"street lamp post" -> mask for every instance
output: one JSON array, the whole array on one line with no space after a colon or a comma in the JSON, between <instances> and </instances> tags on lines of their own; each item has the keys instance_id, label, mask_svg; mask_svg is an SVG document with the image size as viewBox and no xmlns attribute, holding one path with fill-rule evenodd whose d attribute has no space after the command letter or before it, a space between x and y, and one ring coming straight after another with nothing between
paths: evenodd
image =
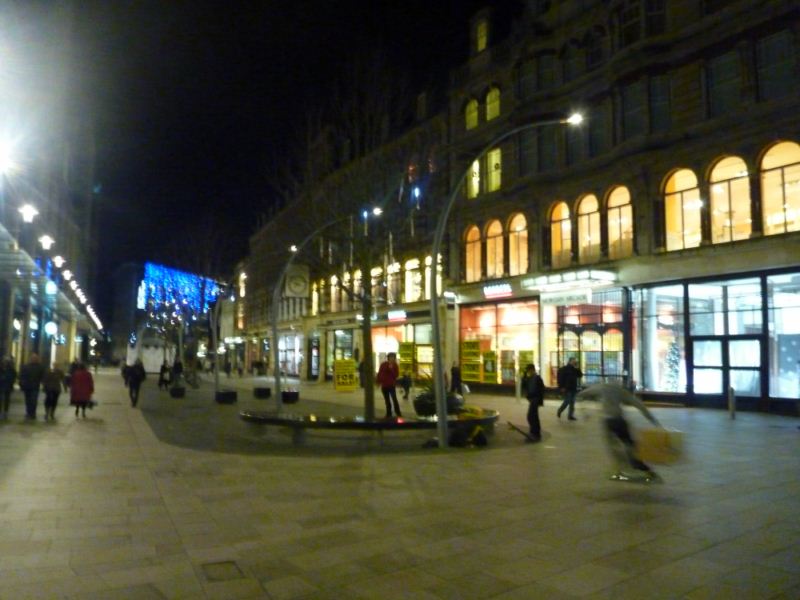
<instances>
[{"instance_id":1,"label":"street lamp post","mask_svg":"<svg viewBox=\"0 0 800 600\"><path fill-rule=\"evenodd\" d=\"M281 410L282 406L281 389L281 377L279 360L278 335L279 304L281 299L284 282L290 268L294 261L294 257L315 237L327 228L351 218L351 216L335 218L318 227L310 233L298 244L293 244L289 249L291 253L288 259L276 280L272 295L271 314L272 355L275 399L277 412Z\"/></svg>"},{"instance_id":2,"label":"street lamp post","mask_svg":"<svg viewBox=\"0 0 800 600\"><path fill-rule=\"evenodd\" d=\"M472 164L504 140L523 131L549 125L578 125L584 120L580 114L576 113L567 118L561 119L550 119L527 124L515 128L495 138L489 143L469 162L467 167L456 183L439 216L433 242L432 255L433 267L430 285L431 292L430 307L433 335L434 357L434 389L436 402L438 443L440 448L445 448L448 444L447 401L444 380L443 349L442 345L439 318L439 296L437 288L437 281L438 259L443 238L450 212L472 168Z\"/></svg>"}]
</instances>

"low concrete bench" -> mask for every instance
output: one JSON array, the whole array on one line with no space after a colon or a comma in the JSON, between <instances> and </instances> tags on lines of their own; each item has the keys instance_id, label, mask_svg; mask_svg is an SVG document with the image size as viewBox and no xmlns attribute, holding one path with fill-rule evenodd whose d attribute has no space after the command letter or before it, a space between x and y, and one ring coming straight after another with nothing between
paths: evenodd
<instances>
[{"instance_id":1,"label":"low concrete bench","mask_svg":"<svg viewBox=\"0 0 800 600\"><path fill-rule=\"evenodd\" d=\"M368 421L359 417L317 417L313 415L278 414L261 411L252 411L246 410L240 412L240 418L251 423L284 427L291 429L293 442L301 445L305 439L305 433L307 429L362 431L378 432L382 437L385 431L405 431L429 429L436 429L438 423L433 419L387 419ZM472 431L474 427L479 426L490 432L499 417L499 411L482 409L479 415L472 414L468 416L450 415L448 422L449 431L464 430Z\"/></svg>"}]
</instances>

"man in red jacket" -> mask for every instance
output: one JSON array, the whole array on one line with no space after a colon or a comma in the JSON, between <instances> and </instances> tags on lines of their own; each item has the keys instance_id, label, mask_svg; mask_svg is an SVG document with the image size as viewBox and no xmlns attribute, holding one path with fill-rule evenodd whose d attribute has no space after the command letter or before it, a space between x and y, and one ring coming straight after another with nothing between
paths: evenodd
<instances>
[{"instance_id":1,"label":"man in red jacket","mask_svg":"<svg viewBox=\"0 0 800 600\"><path fill-rule=\"evenodd\" d=\"M377 383L380 384L382 393L386 404L386 418L392 418L392 402L396 418L401 416L399 405L396 393L396 383L399 376L399 367L396 361L396 353L390 352L387 356L387 360L382 363L379 368L376 379Z\"/></svg>"}]
</instances>

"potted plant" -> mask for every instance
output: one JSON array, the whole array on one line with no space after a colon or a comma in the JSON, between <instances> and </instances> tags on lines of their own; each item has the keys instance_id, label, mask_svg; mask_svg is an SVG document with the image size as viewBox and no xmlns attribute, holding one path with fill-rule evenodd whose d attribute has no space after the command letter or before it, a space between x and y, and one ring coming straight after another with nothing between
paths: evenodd
<instances>
[{"instance_id":1,"label":"potted plant","mask_svg":"<svg viewBox=\"0 0 800 600\"><path fill-rule=\"evenodd\" d=\"M429 379L424 382L422 391L414 398L413 403L416 414L420 417L431 417L436 415L436 405L435 392L432 379ZM457 414L462 410L463 404L463 397L452 392L446 392L447 402L447 414Z\"/></svg>"}]
</instances>

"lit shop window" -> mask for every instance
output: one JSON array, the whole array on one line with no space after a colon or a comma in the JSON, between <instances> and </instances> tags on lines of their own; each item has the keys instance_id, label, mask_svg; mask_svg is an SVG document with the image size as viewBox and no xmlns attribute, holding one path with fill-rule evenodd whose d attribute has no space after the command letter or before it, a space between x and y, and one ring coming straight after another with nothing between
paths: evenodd
<instances>
[{"instance_id":1,"label":"lit shop window","mask_svg":"<svg viewBox=\"0 0 800 600\"><path fill-rule=\"evenodd\" d=\"M500 114L500 90L496 87L492 87L488 92L486 96L486 122L497 118Z\"/></svg>"},{"instance_id":2,"label":"lit shop window","mask_svg":"<svg viewBox=\"0 0 800 600\"><path fill-rule=\"evenodd\" d=\"M487 225L486 234L487 278L499 278L503 276L504 272L503 231L502 225L498 220L494 220Z\"/></svg>"},{"instance_id":3,"label":"lit shop window","mask_svg":"<svg viewBox=\"0 0 800 600\"><path fill-rule=\"evenodd\" d=\"M465 126L467 130L474 129L478 124L478 101L472 98L467 104L465 108Z\"/></svg>"},{"instance_id":4,"label":"lit shop window","mask_svg":"<svg viewBox=\"0 0 800 600\"><path fill-rule=\"evenodd\" d=\"M481 239L480 232L477 226L471 226L467 232L465 239L465 248L466 264L465 273L467 282L473 282L481 280Z\"/></svg>"},{"instance_id":5,"label":"lit shop window","mask_svg":"<svg viewBox=\"0 0 800 600\"><path fill-rule=\"evenodd\" d=\"M621 186L613 189L608 199L607 209L608 225L608 252L610 260L631 256L633 248L633 225L632 210L629 191L626 187Z\"/></svg>"},{"instance_id":6,"label":"lit shop window","mask_svg":"<svg viewBox=\"0 0 800 600\"><path fill-rule=\"evenodd\" d=\"M570 212L566 202L560 202L554 208L551 217L551 250L552 266L556 268L568 266L571 262L571 231Z\"/></svg>"},{"instance_id":7,"label":"lit shop window","mask_svg":"<svg viewBox=\"0 0 800 600\"><path fill-rule=\"evenodd\" d=\"M692 170L685 169L675 172L668 180L665 187L665 214L666 248L669 251L698 247L702 240L701 227L701 209L703 204L701 199L696 177Z\"/></svg>"},{"instance_id":8,"label":"lit shop window","mask_svg":"<svg viewBox=\"0 0 800 600\"><path fill-rule=\"evenodd\" d=\"M597 198L593 195L587 195L580 202L578 208L578 229L579 251L579 259L581 264L596 262L600 257L600 221L599 204Z\"/></svg>"},{"instance_id":9,"label":"lit shop window","mask_svg":"<svg viewBox=\"0 0 800 600\"><path fill-rule=\"evenodd\" d=\"M480 160L475 160L472 164L467 183L467 194L468 198L476 198L480 192Z\"/></svg>"},{"instance_id":10,"label":"lit shop window","mask_svg":"<svg viewBox=\"0 0 800 600\"><path fill-rule=\"evenodd\" d=\"M487 154L487 191L492 192L500 189L501 185L502 175L501 152L500 148L491 149Z\"/></svg>"},{"instance_id":11,"label":"lit shop window","mask_svg":"<svg viewBox=\"0 0 800 600\"><path fill-rule=\"evenodd\" d=\"M418 259L411 259L405 263L405 302L415 302L422 299L422 275L419 266L420 264Z\"/></svg>"},{"instance_id":12,"label":"lit shop window","mask_svg":"<svg viewBox=\"0 0 800 600\"><path fill-rule=\"evenodd\" d=\"M710 175L711 229L713 243L720 243L749 238L751 231L751 223L750 208L751 204L749 179L746 165L741 158L733 156L720 160L714 167Z\"/></svg>"},{"instance_id":13,"label":"lit shop window","mask_svg":"<svg viewBox=\"0 0 800 600\"><path fill-rule=\"evenodd\" d=\"M761 164L761 178L764 226L764 235L772 235L800 230L800 145L792 142L784 142L774 145L765 155Z\"/></svg>"},{"instance_id":14,"label":"lit shop window","mask_svg":"<svg viewBox=\"0 0 800 600\"><path fill-rule=\"evenodd\" d=\"M513 276L523 274L528 271L528 237L527 222L523 214L517 214L511 220L509 227L509 274Z\"/></svg>"}]
</instances>

